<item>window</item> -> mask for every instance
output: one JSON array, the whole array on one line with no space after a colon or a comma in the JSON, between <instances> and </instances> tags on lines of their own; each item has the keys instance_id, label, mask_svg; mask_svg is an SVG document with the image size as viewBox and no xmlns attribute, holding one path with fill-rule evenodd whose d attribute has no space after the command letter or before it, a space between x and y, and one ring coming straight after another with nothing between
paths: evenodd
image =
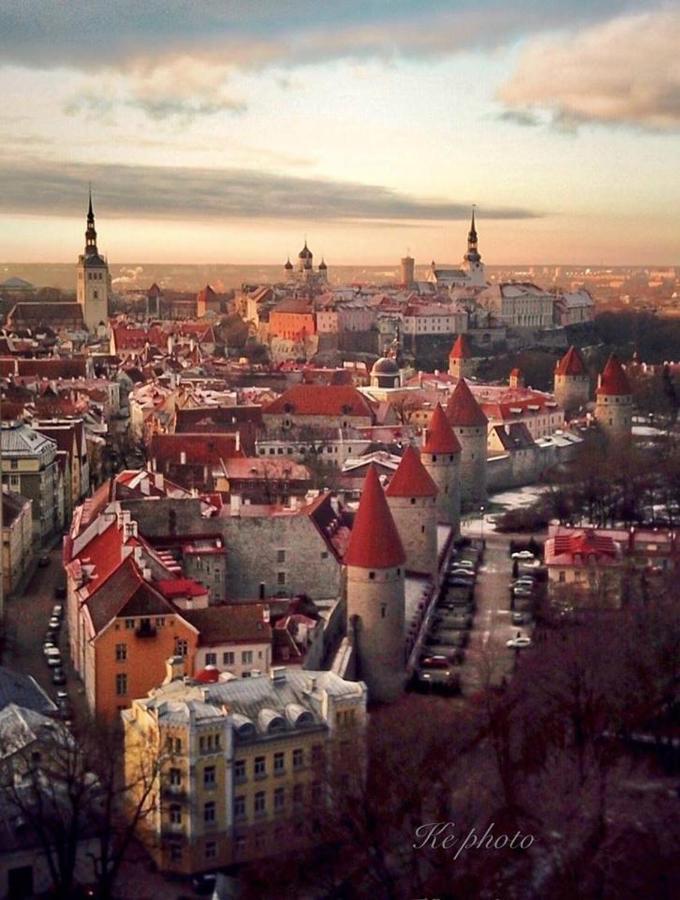
<instances>
[{"instance_id":1,"label":"window","mask_svg":"<svg viewBox=\"0 0 680 900\"><path fill-rule=\"evenodd\" d=\"M133 618L126 618L125 621L125 628L128 629L134 629L135 627L135 619Z\"/></svg>"},{"instance_id":2,"label":"window","mask_svg":"<svg viewBox=\"0 0 680 900\"><path fill-rule=\"evenodd\" d=\"M117 673L116 676L116 696L125 696L127 693L127 675L124 673Z\"/></svg>"},{"instance_id":3,"label":"window","mask_svg":"<svg viewBox=\"0 0 680 900\"><path fill-rule=\"evenodd\" d=\"M177 754L181 754L182 752L182 742L180 738L175 738L174 743L174 753Z\"/></svg>"},{"instance_id":4,"label":"window","mask_svg":"<svg viewBox=\"0 0 680 900\"><path fill-rule=\"evenodd\" d=\"M322 551L321 554L321 559L328 559L329 554L328 551Z\"/></svg>"},{"instance_id":5,"label":"window","mask_svg":"<svg viewBox=\"0 0 680 900\"><path fill-rule=\"evenodd\" d=\"M182 778L182 774L180 769L176 768L171 768L169 773L170 779L170 784L173 786L181 786Z\"/></svg>"},{"instance_id":6,"label":"window","mask_svg":"<svg viewBox=\"0 0 680 900\"><path fill-rule=\"evenodd\" d=\"M374 571L369 571L369 579L371 580L375 580L376 574Z\"/></svg>"},{"instance_id":7,"label":"window","mask_svg":"<svg viewBox=\"0 0 680 900\"><path fill-rule=\"evenodd\" d=\"M217 663L217 654L213 652L209 652L211 653L206 653L205 658L205 665L211 665L215 666Z\"/></svg>"},{"instance_id":8,"label":"window","mask_svg":"<svg viewBox=\"0 0 680 900\"><path fill-rule=\"evenodd\" d=\"M381 605L381 618L385 618L386 617L386 613L387 605L383 602Z\"/></svg>"},{"instance_id":9,"label":"window","mask_svg":"<svg viewBox=\"0 0 680 900\"><path fill-rule=\"evenodd\" d=\"M254 776L257 778L263 778L266 774L266 760L264 756L257 756L254 761Z\"/></svg>"},{"instance_id":10,"label":"window","mask_svg":"<svg viewBox=\"0 0 680 900\"><path fill-rule=\"evenodd\" d=\"M156 620L156 626L159 627L163 627L165 624L165 618L163 617L157 617Z\"/></svg>"},{"instance_id":11,"label":"window","mask_svg":"<svg viewBox=\"0 0 680 900\"><path fill-rule=\"evenodd\" d=\"M235 660L235 656L234 652L228 651L223 653L222 658L223 665L234 665Z\"/></svg>"},{"instance_id":12,"label":"window","mask_svg":"<svg viewBox=\"0 0 680 900\"><path fill-rule=\"evenodd\" d=\"M169 815L170 821L172 824L176 824L181 825L182 821L182 810L180 804L173 804L170 806Z\"/></svg>"},{"instance_id":13,"label":"window","mask_svg":"<svg viewBox=\"0 0 680 900\"><path fill-rule=\"evenodd\" d=\"M217 854L217 845L215 841L210 841L205 843L205 859L212 859L216 858Z\"/></svg>"},{"instance_id":14,"label":"window","mask_svg":"<svg viewBox=\"0 0 680 900\"><path fill-rule=\"evenodd\" d=\"M297 748L293 750L292 760L293 762L293 768L298 769L302 768L304 763L304 754L302 748Z\"/></svg>"},{"instance_id":15,"label":"window","mask_svg":"<svg viewBox=\"0 0 680 900\"><path fill-rule=\"evenodd\" d=\"M188 644L186 640L177 638L175 641L175 655L186 657L188 653Z\"/></svg>"},{"instance_id":16,"label":"window","mask_svg":"<svg viewBox=\"0 0 680 900\"><path fill-rule=\"evenodd\" d=\"M284 763L285 757L283 752L276 752L274 755L274 774L282 774L285 769Z\"/></svg>"},{"instance_id":17,"label":"window","mask_svg":"<svg viewBox=\"0 0 680 900\"><path fill-rule=\"evenodd\" d=\"M277 562L281 563L286 561L285 560L286 556L286 552L284 549L281 549L277 550Z\"/></svg>"},{"instance_id":18,"label":"window","mask_svg":"<svg viewBox=\"0 0 680 900\"><path fill-rule=\"evenodd\" d=\"M566 580L566 572L564 571L560 571L559 574L559 579L560 583L564 583Z\"/></svg>"},{"instance_id":19,"label":"window","mask_svg":"<svg viewBox=\"0 0 680 900\"><path fill-rule=\"evenodd\" d=\"M115 645L115 657L116 661L125 661L127 658L127 647L126 643L119 643Z\"/></svg>"},{"instance_id":20,"label":"window","mask_svg":"<svg viewBox=\"0 0 680 900\"><path fill-rule=\"evenodd\" d=\"M216 822L216 805L214 801L209 801L204 804L203 817L204 823L209 824Z\"/></svg>"},{"instance_id":21,"label":"window","mask_svg":"<svg viewBox=\"0 0 680 900\"><path fill-rule=\"evenodd\" d=\"M235 819L241 819L245 817L246 813L246 800L244 795L239 795L234 797L234 805L233 810Z\"/></svg>"},{"instance_id":22,"label":"window","mask_svg":"<svg viewBox=\"0 0 680 900\"><path fill-rule=\"evenodd\" d=\"M215 786L216 778L216 771L214 766L206 766L203 771L203 783L205 788L212 788Z\"/></svg>"},{"instance_id":23,"label":"window","mask_svg":"<svg viewBox=\"0 0 680 900\"><path fill-rule=\"evenodd\" d=\"M279 787L274 792L274 811L280 811L284 808L285 804L285 792L283 787Z\"/></svg>"},{"instance_id":24,"label":"window","mask_svg":"<svg viewBox=\"0 0 680 900\"><path fill-rule=\"evenodd\" d=\"M304 794L304 788L303 784L294 784L292 792L292 796L293 804L298 807L303 804Z\"/></svg>"},{"instance_id":25,"label":"window","mask_svg":"<svg viewBox=\"0 0 680 900\"><path fill-rule=\"evenodd\" d=\"M246 780L246 763L244 759L237 759L234 763L234 777L237 784Z\"/></svg>"},{"instance_id":26,"label":"window","mask_svg":"<svg viewBox=\"0 0 680 900\"><path fill-rule=\"evenodd\" d=\"M277 584L280 585L285 585L286 583L286 573L281 571L277 572Z\"/></svg>"},{"instance_id":27,"label":"window","mask_svg":"<svg viewBox=\"0 0 680 900\"><path fill-rule=\"evenodd\" d=\"M256 816L263 816L266 812L266 795L264 791L260 791L255 794L254 799L254 812Z\"/></svg>"},{"instance_id":28,"label":"window","mask_svg":"<svg viewBox=\"0 0 680 900\"><path fill-rule=\"evenodd\" d=\"M252 664L253 660L253 651L242 651L241 658L242 664Z\"/></svg>"}]
</instances>

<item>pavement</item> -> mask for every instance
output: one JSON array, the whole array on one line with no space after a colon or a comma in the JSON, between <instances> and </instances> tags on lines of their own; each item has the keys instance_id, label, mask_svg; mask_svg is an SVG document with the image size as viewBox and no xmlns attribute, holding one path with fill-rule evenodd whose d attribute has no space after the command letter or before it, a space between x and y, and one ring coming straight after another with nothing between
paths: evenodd
<instances>
[{"instance_id":1,"label":"pavement","mask_svg":"<svg viewBox=\"0 0 680 900\"><path fill-rule=\"evenodd\" d=\"M477 607L464 663L461 669L461 690L464 695L472 694L490 685L498 685L511 676L515 664L517 651L506 648L506 641L516 635L519 629L524 634L530 634L529 628L512 625L509 588L512 577L512 560L510 556L510 542L514 539L526 539L526 535L502 534L494 531L478 517L463 524L462 534L467 537L485 540L486 544L483 561L478 571L475 589L475 596Z\"/></svg>"}]
</instances>

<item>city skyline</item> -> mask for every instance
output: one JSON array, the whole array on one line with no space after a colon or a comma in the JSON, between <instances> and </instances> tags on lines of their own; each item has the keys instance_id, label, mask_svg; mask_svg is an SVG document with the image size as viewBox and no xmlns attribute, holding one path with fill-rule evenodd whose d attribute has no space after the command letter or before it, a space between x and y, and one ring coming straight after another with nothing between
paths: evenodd
<instances>
[{"instance_id":1,"label":"city skyline","mask_svg":"<svg viewBox=\"0 0 680 900\"><path fill-rule=\"evenodd\" d=\"M680 198L675 166L680 148L680 81L672 62L680 31L679 4L617 2L520 4L510 10L500 3L424 3L348 3L320 10L310 3L232 4L227 13L213 3L189 11L180 3L117 4L114 16L102 4L71 4L32 15L23 4L7 3L0 10L0 86L5 102L0 124L6 136L0 156L0 261L70 262L81 243L88 182L92 182L102 248L113 262L275 264L297 254L306 234L317 256L332 265L390 264L408 249L420 264L461 260L471 205L477 204L480 250L487 264L674 265L679 261L680 231L672 213Z\"/></svg>"}]
</instances>

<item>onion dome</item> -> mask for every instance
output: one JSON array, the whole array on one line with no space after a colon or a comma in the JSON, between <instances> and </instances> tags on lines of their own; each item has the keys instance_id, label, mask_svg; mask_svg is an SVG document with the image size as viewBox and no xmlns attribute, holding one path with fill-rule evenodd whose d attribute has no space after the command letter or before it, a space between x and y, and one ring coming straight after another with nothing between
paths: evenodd
<instances>
[{"instance_id":1,"label":"onion dome","mask_svg":"<svg viewBox=\"0 0 680 900\"><path fill-rule=\"evenodd\" d=\"M572 345L569 348L566 353L556 365L555 370L555 375L568 375L575 376L587 374L585 364L579 350Z\"/></svg>"},{"instance_id":2,"label":"onion dome","mask_svg":"<svg viewBox=\"0 0 680 900\"><path fill-rule=\"evenodd\" d=\"M322 258L321 262L319 265L319 270L323 270L324 271L328 269L327 264L326 264L324 259Z\"/></svg>"},{"instance_id":3,"label":"onion dome","mask_svg":"<svg viewBox=\"0 0 680 900\"><path fill-rule=\"evenodd\" d=\"M454 426L473 427L485 427L489 421L472 394L465 379L461 378L447 404L446 411L446 416L450 424Z\"/></svg>"},{"instance_id":4,"label":"onion dome","mask_svg":"<svg viewBox=\"0 0 680 900\"><path fill-rule=\"evenodd\" d=\"M346 553L343 561L345 565L368 569L384 569L404 565L405 555L401 541L377 474L375 466L370 464L364 483L358 510L355 517Z\"/></svg>"},{"instance_id":5,"label":"onion dome","mask_svg":"<svg viewBox=\"0 0 680 900\"><path fill-rule=\"evenodd\" d=\"M289 271L293 269L293 266L291 262L289 256L284 266L284 269Z\"/></svg>"},{"instance_id":6,"label":"onion dome","mask_svg":"<svg viewBox=\"0 0 680 900\"><path fill-rule=\"evenodd\" d=\"M631 395L632 391L627 377L620 362L614 353L609 358L600 377L597 392L598 395Z\"/></svg>"},{"instance_id":7,"label":"onion dome","mask_svg":"<svg viewBox=\"0 0 680 900\"><path fill-rule=\"evenodd\" d=\"M386 497L435 497L438 492L437 486L421 462L419 453L413 446L409 445L404 452L400 463L385 492Z\"/></svg>"},{"instance_id":8,"label":"onion dome","mask_svg":"<svg viewBox=\"0 0 680 900\"><path fill-rule=\"evenodd\" d=\"M434 410L426 436L425 442L422 448L422 452L430 454L453 454L461 452L461 446L448 421L439 402Z\"/></svg>"},{"instance_id":9,"label":"onion dome","mask_svg":"<svg viewBox=\"0 0 680 900\"><path fill-rule=\"evenodd\" d=\"M307 241L305 240L304 246L298 255L298 259L307 259L312 260L313 256L312 252L309 249L307 245Z\"/></svg>"}]
</instances>

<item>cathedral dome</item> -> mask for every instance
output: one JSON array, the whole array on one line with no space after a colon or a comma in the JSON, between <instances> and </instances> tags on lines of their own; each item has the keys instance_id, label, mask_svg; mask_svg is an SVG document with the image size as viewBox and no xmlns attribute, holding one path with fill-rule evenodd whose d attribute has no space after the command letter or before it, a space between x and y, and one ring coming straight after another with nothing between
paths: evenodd
<instances>
[{"instance_id":1,"label":"cathedral dome","mask_svg":"<svg viewBox=\"0 0 680 900\"><path fill-rule=\"evenodd\" d=\"M313 258L313 254L309 249L306 240L303 248L298 255L298 259L307 259L311 260Z\"/></svg>"},{"instance_id":2,"label":"cathedral dome","mask_svg":"<svg viewBox=\"0 0 680 900\"><path fill-rule=\"evenodd\" d=\"M371 371L371 375L399 375L399 368L395 359L391 357L382 357L377 360Z\"/></svg>"}]
</instances>

